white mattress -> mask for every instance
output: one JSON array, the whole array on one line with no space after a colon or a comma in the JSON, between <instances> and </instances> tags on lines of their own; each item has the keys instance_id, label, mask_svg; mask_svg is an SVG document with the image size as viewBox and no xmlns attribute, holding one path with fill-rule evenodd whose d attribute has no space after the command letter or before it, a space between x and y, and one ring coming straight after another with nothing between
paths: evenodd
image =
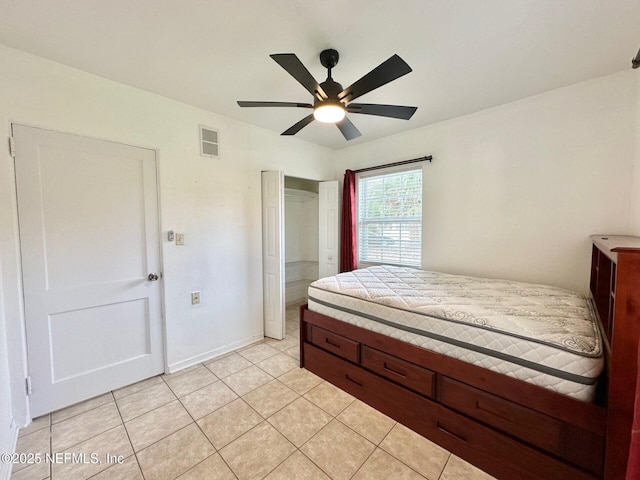
<instances>
[{"instance_id":1,"label":"white mattress","mask_svg":"<svg viewBox=\"0 0 640 480\"><path fill-rule=\"evenodd\" d=\"M309 309L358 326L546 388L583 401L592 401L597 379L603 368L602 344L591 304L586 298L573 292L555 287L518 282L453 275L392 266L377 266L320 279L309 286Z\"/></svg>"}]
</instances>

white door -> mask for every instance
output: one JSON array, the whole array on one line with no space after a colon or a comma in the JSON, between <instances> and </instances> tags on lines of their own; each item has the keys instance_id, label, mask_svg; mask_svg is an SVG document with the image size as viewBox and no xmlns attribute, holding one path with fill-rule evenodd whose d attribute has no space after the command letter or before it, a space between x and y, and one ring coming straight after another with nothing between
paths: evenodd
<instances>
[{"instance_id":1,"label":"white door","mask_svg":"<svg viewBox=\"0 0 640 480\"><path fill-rule=\"evenodd\" d=\"M284 173L279 171L262 172L263 261L264 336L280 340L284 338L285 332L285 289L284 266L285 255L284 215Z\"/></svg>"},{"instance_id":2,"label":"white door","mask_svg":"<svg viewBox=\"0 0 640 480\"><path fill-rule=\"evenodd\" d=\"M154 281L154 275L161 277L159 243L156 166L155 151L28 127L13 125L16 147L16 173L29 371L32 381L31 414L35 417L163 372L163 349L161 319L161 280Z\"/></svg>"},{"instance_id":3,"label":"white door","mask_svg":"<svg viewBox=\"0 0 640 480\"><path fill-rule=\"evenodd\" d=\"M338 181L325 181L319 183L319 241L318 245L319 251L318 255L319 261L319 278L335 275L339 272L339 210Z\"/></svg>"}]
</instances>

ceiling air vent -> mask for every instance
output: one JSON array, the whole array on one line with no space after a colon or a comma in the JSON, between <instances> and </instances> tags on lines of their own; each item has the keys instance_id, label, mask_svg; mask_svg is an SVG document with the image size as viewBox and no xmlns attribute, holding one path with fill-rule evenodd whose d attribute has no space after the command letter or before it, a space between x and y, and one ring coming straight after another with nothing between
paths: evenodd
<instances>
[{"instance_id":1,"label":"ceiling air vent","mask_svg":"<svg viewBox=\"0 0 640 480\"><path fill-rule=\"evenodd\" d=\"M202 156L215 157L219 157L219 134L218 130L207 127L200 125L200 151Z\"/></svg>"}]
</instances>

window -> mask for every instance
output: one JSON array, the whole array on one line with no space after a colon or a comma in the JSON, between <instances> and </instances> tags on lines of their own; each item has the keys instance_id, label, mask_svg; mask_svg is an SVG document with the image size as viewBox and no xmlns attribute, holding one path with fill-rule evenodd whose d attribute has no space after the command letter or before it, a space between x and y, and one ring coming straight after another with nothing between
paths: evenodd
<instances>
[{"instance_id":1,"label":"window","mask_svg":"<svg viewBox=\"0 0 640 480\"><path fill-rule=\"evenodd\" d=\"M362 174L357 177L357 197L358 263L381 263L408 266L421 267L422 202L422 168L398 171L383 174Z\"/></svg>"}]
</instances>

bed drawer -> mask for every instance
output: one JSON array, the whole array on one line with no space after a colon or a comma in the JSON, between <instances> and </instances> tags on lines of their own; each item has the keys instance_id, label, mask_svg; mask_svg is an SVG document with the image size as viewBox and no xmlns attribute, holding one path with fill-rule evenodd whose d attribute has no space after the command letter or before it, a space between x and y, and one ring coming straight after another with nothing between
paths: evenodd
<instances>
[{"instance_id":1,"label":"bed drawer","mask_svg":"<svg viewBox=\"0 0 640 480\"><path fill-rule=\"evenodd\" d=\"M315 347L310 344L304 343L305 368L396 420L407 425L420 425L424 428L435 422L435 416L437 409L436 403L378 376Z\"/></svg>"},{"instance_id":2,"label":"bed drawer","mask_svg":"<svg viewBox=\"0 0 640 480\"><path fill-rule=\"evenodd\" d=\"M569 426L552 417L535 411L452 379L442 376L438 388L441 403L538 447L565 458L575 464L594 472L600 472L602 468L603 454L603 438L578 428Z\"/></svg>"},{"instance_id":3,"label":"bed drawer","mask_svg":"<svg viewBox=\"0 0 640 480\"><path fill-rule=\"evenodd\" d=\"M370 370L378 374L415 391L429 397L434 397L435 379L435 372L424 368L391 355L379 351L363 345L361 355L361 365Z\"/></svg>"},{"instance_id":4,"label":"bed drawer","mask_svg":"<svg viewBox=\"0 0 640 480\"><path fill-rule=\"evenodd\" d=\"M509 401L443 376L439 387L440 399L443 404L473 417L541 447L554 450L558 446L560 439L560 425L558 421L539 413Z\"/></svg>"},{"instance_id":5,"label":"bed drawer","mask_svg":"<svg viewBox=\"0 0 640 480\"><path fill-rule=\"evenodd\" d=\"M519 442L510 437L439 405L435 424L422 434L454 453L462 457L498 478L511 479L563 480L567 479L596 480L596 476L563 462L536 449Z\"/></svg>"},{"instance_id":6,"label":"bed drawer","mask_svg":"<svg viewBox=\"0 0 640 480\"><path fill-rule=\"evenodd\" d=\"M312 325L311 342L321 348L355 363L358 363L360 359L360 344L352 340L315 326Z\"/></svg>"},{"instance_id":7,"label":"bed drawer","mask_svg":"<svg viewBox=\"0 0 640 480\"><path fill-rule=\"evenodd\" d=\"M308 343L304 343L305 368L403 424L459 456L473 463L500 479L537 480L595 480L596 477L549 456L514 439L440 405L426 398L326 352Z\"/></svg>"}]
</instances>

